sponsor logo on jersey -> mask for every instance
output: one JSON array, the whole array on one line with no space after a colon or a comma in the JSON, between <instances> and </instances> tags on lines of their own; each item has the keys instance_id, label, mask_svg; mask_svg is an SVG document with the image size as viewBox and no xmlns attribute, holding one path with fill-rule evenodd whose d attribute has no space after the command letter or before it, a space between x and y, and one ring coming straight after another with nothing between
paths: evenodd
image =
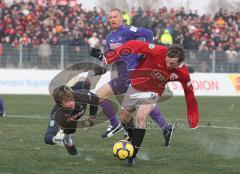
<instances>
[{"instance_id":1,"label":"sponsor logo on jersey","mask_svg":"<svg viewBox=\"0 0 240 174\"><path fill-rule=\"evenodd\" d=\"M166 81L166 79L161 73L161 72L156 69L154 69L151 74L154 79L158 79L161 83L165 81Z\"/></svg>"},{"instance_id":2,"label":"sponsor logo on jersey","mask_svg":"<svg viewBox=\"0 0 240 174\"><path fill-rule=\"evenodd\" d=\"M115 49L123 45L121 44L123 43L110 43L110 47L111 49Z\"/></svg>"},{"instance_id":3,"label":"sponsor logo on jersey","mask_svg":"<svg viewBox=\"0 0 240 174\"><path fill-rule=\"evenodd\" d=\"M149 48L152 49L156 48L155 47L155 44L149 44Z\"/></svg>"},{"instance_id":4,"label":"sponsor logo on jersey","mask_svg":"<svg viewBox=\"0 0 240 174\"><path fill-rule=\"evenodd\" d=\"M172 73L170 76L170 80L175 80L179 77L174 73Z\"/></svg>"},{"instance_id":5,"label":"sponsor logo on jersey","mask_svg":"<svg viewBox=\"0 0 240 174\"><path fill-rule=\"evenodd\" d=\"M67 117L67 122L71 121L75 121L79 119L85 112L85 109L84 109L79 112L73 115L71 115L65 114L65 117Z\"/></svg>"}]
</instances>

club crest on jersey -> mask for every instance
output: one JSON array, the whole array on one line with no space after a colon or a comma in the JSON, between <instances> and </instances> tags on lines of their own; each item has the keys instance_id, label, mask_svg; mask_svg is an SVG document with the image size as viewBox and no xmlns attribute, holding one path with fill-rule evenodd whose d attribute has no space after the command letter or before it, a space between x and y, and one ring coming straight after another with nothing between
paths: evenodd
<instances>
[{"instance_id":1,"label":"club crest on jersey","mask_svg":"<svg viewBox=\"0 0 240 174\"><path fill-rule=\"evenodd\" d=\"M149 48L151 49L155 48L155 44L149 44Z\"/></svg>"},{"instance_id":2,"label":"club crest on jersey","mask_svg":"<svg viewBox=\"0 0 240 174\"><path fill-rule=\"evenodd\" d=\"M175 80L179 77L174 73L172 73L170 76L170 80Z\"/></svg>"}]
</instances>

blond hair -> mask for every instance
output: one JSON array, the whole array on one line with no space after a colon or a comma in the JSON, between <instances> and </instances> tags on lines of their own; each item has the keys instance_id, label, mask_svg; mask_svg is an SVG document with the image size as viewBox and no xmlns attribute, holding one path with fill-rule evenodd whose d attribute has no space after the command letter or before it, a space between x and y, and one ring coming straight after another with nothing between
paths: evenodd
<instances>
[{"instance_id":1,"label":"blond hair","mask_svg":"<svg viewBox=\"0 0 240 174\"><path fill-rule=\"evenodd\" d=\"M63 85L65 86L62 86L55 88L52 95L57 105L61 106L63 102L64 101L68 101L73 100L73 92L71 88L67 86Z\"/></svg>"}]
</instances>

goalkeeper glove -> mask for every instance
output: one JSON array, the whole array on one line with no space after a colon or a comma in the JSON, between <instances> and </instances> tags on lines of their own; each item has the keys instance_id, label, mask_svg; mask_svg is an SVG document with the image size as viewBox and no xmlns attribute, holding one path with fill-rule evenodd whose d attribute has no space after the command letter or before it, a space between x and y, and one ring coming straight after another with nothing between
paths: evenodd
<instances>
[{"instance_id":1,"label":"goalkeeper glove","mask_svg":"<svg viewBox=\"0 0 240 174\"><path fill-rule=\"evenodd\" d=\"M103 58L103 54L101 53L100 49L90 47L88 53L90 54L88 55L96 58L100 60L101 62Z\"/></svg>"},{"instance_id":2,"label":"goalkeeper glove","mask_svg":"<svg viewBox=\"0 0 240 174\"><path fill-rule=\"evenodd\" d=\"M92 116L90 115L88 119L89 124L89 128L90 127L94 126L94 123L96 119L96 116Z\"/></svg>"}]
</instances>

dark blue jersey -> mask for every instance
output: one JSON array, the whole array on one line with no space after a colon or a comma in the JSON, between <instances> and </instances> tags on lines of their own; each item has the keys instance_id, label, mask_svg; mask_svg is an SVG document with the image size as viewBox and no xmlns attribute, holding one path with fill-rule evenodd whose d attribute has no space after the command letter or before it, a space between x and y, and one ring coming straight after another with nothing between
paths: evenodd
<instances>
[{"instance_id":1,"label":"dark blue jersey","mask_svg":"<svg viewBox=\"0 0 240 174\"><path fill-rule=\"evenodd\" d=\"M150 30L144 28L138 27L121 25L123 26L119 27L117 31L112 31L107 37L107 48L110 49L115 49L122 45L128 41L131 40L142 39L146 41L146 42L153 43L153 32ZM118 67L118 73L119 75L123 75L127 73L129 69L135 69L139 62L140 56L141 55L135 54L130 54L130 55L123 57L116 62Z\"/></svg>"}]
</instances>

